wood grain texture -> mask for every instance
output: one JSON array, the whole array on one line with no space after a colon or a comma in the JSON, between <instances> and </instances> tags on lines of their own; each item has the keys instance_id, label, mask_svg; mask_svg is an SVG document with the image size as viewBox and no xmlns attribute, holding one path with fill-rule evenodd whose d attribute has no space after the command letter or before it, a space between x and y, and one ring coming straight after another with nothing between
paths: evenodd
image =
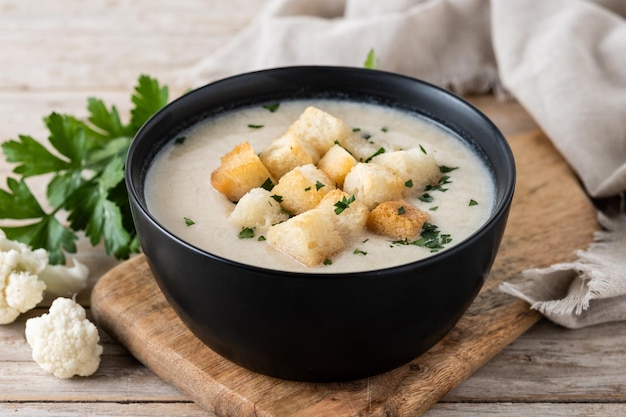
<instances>
[{"instance_id":1,"label":"wood grain texture","mask_svg":"<svg viewBox=\"0 0 626 417\"><path fill-rule=\"evenodd\" d=\"M421 415L541 318L524 303L500 292L497 287L500 282L512 278L522 270L571 260L576 249L587 246L596 227L595 211L567 165L540 131L510 137L518 169L518 182L506 232L493 269L483 289L462 319L446 337L429 351L407 364L385 374L347 383L315 384L280 380L253 373L231 363L210 350L191 334L175 315L158 289L142 255L118 266L103 276L93 289L91 301L92 311L99 324L129 349L131 353L163 379L176 387L209 412L219 416L386 416Z\"/></svg>"}]
</instances>

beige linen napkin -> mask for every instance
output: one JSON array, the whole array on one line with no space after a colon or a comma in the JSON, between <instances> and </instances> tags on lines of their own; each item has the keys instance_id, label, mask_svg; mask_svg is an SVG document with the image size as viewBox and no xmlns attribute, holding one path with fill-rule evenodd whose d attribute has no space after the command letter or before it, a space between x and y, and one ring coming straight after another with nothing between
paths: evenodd
<instances>
[{"instance_id":1,"label":"beige linen napkin","mask_svg":"<svg viewBox=\"0 0 626 417\"><path fill-rule=\"evenodd\" d=\"M595 198L623 194L626 189L626 0L409 0L273 0L249 26L219 51L182 74L181 81L185 86L198 86L219 78L253 70L301 64L361 66L368 51L374 48L381 69L417 77L459 93L507 92L520 102L535 119L576 171L589 194ZM503 283L502 290L525 300L555 322L573 328L626 318L626 215L614 220L599 216L606 229L586 251L579 251L577 262L555 265L547 269L523 271L521 284Z\"/></svg>"}]
</instances>

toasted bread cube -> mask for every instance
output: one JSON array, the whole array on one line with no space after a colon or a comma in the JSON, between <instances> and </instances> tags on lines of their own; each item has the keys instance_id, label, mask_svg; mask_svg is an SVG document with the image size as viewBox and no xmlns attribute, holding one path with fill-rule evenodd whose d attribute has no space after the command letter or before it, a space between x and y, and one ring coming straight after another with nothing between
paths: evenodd
<instances>
[{"instance_id":1,"label":"toasted bread cube","mask_svg":"<svg viewBox=\"0 0 626 417\"><path fill-rule=\"evenodd\" d=\"M379 204L386 201L402 199L404 184L398 176L388 168L381 164L365 163L357 163L348 174L345 179L343 189L346 193L355 195L356 199L358 200L371 210Z\"/></svg>"},{"instance_id":2,"label":"toasted bread cube","mask_svg":"<svg viewBox=\"0 0 626 417\"><path fill-rule=\"evenodd\" d=\"M354 235L361 233L365 227L370 212L368 208L358 200L354 199L351 195L339 189L335 189L326 194L323 198L320 203L315 209L324 211L335 223L335 227L343 237Z\"/></svg>"},{"instance_id":3,"label":"toasted bread cube","mask_svg":"<svg viewBox=\"0 0 626 417\"><path fill-rule=\"evenodd\" d=\"M234 202L238 201L242 196L252 189L261 186L269 179L273 182L275 182L270 173L263 164L252 147L248 142L244 142L236 146L233 150L221 157L221 165L211 173L211 183L216 190L222 193L230 200Z\"/></svg>"},{"instance_id":4,"label":"toasted bread cube","mask_svg":"<svg viewBox=\"0 0 626 417\"><path fill-rule=\"evenodd\" d=\"M297 120L291 124L287 133L294 136L304 143L310 144L317 152L320 156L327 152L336 141L340 141L345 137L351 134L351 129L341 120L315 107L311 106L306 108Z\"/></svg>"},{"instance_id":5,"label":"toasted bread cube","mask_svg":"<svg viewBox=\"0 0 626 417\"><path fill-rule=\"evenodd\" d=\"M372 210L367 221L367 228L377 234L387 236L393 239L413 239L421 230L425 222L429 220L429 215L403 200L383 202Z\"/></svg>"},{"instance_id":6,"label":"toasted bread cube","mask_svg":"<svg viewBox=\"0 0 626 417\"><path fill-rule=\"evenodd\" d=\"M297 167L284 175L272 190L272 194L282 198L281 206L292 214L296 215L312 209L318 205L321 200L327 193L335 188L334 184L325 173L313 165L306 165Z\"/></svg>"},{"instance_id":7,"label":"toasted bread cube","mask_svg":"<svg viewBox=\"0 0 626 417\"><path fill-rule=\"evenodd\" d=\"M339 144L345 149L359 162L366 162L379 151L382 146L367 139L365 139L358 133L352 133L339 141Z\"/></svg>"},{"instance_id":8,"label":"toasted bread cube","mask_svg":"<svg viewBox=\"0 0 626 417\"><path fill-rule=\"evenodd\" d=\"M286 254L305 265L311 267L322 263L343 249L345 244L340 234L335 228L332 219L321 210L311 210L293 217L286 221L269 228L266 237L268 243L278 250Z\"/></svg>"},{"instance_id":9,"label":"toasted bread cube","mask_svg":"<svg viewBox=\"0 0 626 417\"><path fill-rule=\"evenodd\" d=\"M378 155L372 159L372 163L380 164L389 168L397 174L405 185L403 196L407 197L416 196L422 193L427 186L437 184L441 177L441 172L433 156L425 153L420 148L413 148L413 149L391 152Z\"/></svg>"},{"instance_id":10,"label":"toasted bread cube","mask_svg":"<svg viewBox=\"0 0 626 417\"><path fill-rule=\"evenodd\" d=\"M288 214L284 211L279 202L274 199L271 192L262 188L254 188L244 195L238 202L228 218L232 223L240 227L255 228L259 231L263 232L273 225L284 221L288 219Z\"/></svg>"},{"instance_id":11,"label":"toasted bread cube","mask_svg":"<svg viewBox=\"0 0 626 417\"><path fill-rule=\"evenodd\" d=\"M308 148L303 144L294 135L285 134L271 143L268 147L261 152L260 157L261 162L265 165L274 178L278 181L285 174L290 171L295 167L310 164L315 164L319 158L314 150Z\"/></svg>"},{"instance_id":12,"label":"toasted bread cube","mask_svg":"<svg viewBox=\"0 0 626 417\"><path fill-rule=\"evenodd\" d=\"M331 180L335 183L337 187L342 188L345 177L352 168L358 162L349 152L339 145L335 144L330 148L318 162L317 167L326 173Z\"/></svg>"}]
</instances>

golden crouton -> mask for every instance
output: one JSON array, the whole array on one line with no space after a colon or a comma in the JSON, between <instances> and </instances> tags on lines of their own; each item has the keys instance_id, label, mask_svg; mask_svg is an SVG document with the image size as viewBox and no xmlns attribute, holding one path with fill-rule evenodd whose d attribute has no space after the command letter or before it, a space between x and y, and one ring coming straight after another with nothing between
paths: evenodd
<instances>
[{"instance_id":1,"label":"golden crouton","mask_svg":"<svg viewBox=\"0 0 626 417\"><path fill-rule=\"evenodd\" d=\"M441 177L441 172L433 156L425 153L420 148L413 148L413 149L383 153L373 158L371 162L383 165L389 168L397 174L405 185L404 194L405 197L416 196L422 193L427 185L436 185Z\"/></svg>"},{"instance_id":2,"label":"golden crouton","mask_svg":"<svg viewBox=\"0 0 626 417\"><path fill-rule=\"evenodd\" d=\"M333 145L318 162L317 167L325 172L329 177L339 188L343 187L344 178L347 174L358 161L347 151L339 145Z\"/></svg>"},{"instance_id":3,"label":"golden crouton","mask_svg":"<svg viewBox=\"0 0 626 417\"><path fill-rule=\"evenodd\" d=\"M357 163L351 170L345 178L343 190L357 199L371 210L379 204L386 201L401 199L405 185L395 173L383 165L371 163Z\"/></svg>"},{"instance_id":4,"label":"golden crouton","mask_svg":"<svg viewBox=\"0 0 626 417\"><path fill-rule=\"evenodd\" d=\"M288 134L292 135L298 138L301 142L310 144L316 150L320 156L327 152L330 147L337 141L341 141L345 137L351 134L351 129L341 120L315 107L310 106L300 115L299 119L292 123L288 130Z\"/></svg>"},{"instance_id":5,"label":"golden crouton","mask_svg":"<svg viewBox=\"0 0 626 417\"><path fill-rule=\"evenodd\" d=\"M293 135L286 134L275 140L265 149L260 153L260 159L275 179L279 180L282 176L296 167L309 164L314 164L318 158L316 151L309 149L303 144Z\"/></svg>"},{"instance_id":6,"label":"golden crouton","mask_svg":"<svg viewBox=\"0 0 626 417\"><path fill-rule=\"evenodd\" d=\"M361 233L365 227L369 214L369 209L353 196L341 190L337 189L331 191L325 195L315 210L322 210L334 221L335 227L343 237L354 235Z\"/></svg>"},{"instance_id":7,"label":"golden crouton","mask_svg":"<svg viewBox=\"0 0 626 417\"><path fill-rule=\"evenodd\" d=\"M319 265L343 249L345 244L339 232L334 228L334 224L330 217L320 210L311 210L293 217L286 221L270 228L266 235L267 242L275 248L307 266Z\"/></svg>"},{"instance_id":8,"label":"golden crouton","mask_svg":"<svg viewBox=\"0 0 626 417\"><path fill-rule=\"evenodd\" d=\"M376 234L387 236L394 239L412 239L421 231L423 224L429 220L429 215L403 200L389 201L380 204L372 210L367 221L367 227Z\"/></svg>"},{"instance_id":9,"label":"golden crouton","mask_svg":"<svg viewBox=\"0 0 626 417\"><path fill-rule=\"evenodd\" d=\"M309 164L295 168L284 175L272 190L272 194L277 196L281 201L282 206L289 212L295 215L306 211L312 209L318 205L321 200L327 193L335 188L334 184L325 173L313 165Z\"/></svg>"},{"instance_id":10,"label":"golden crouton","mask_svg":"<svg viewBox=\"0 0 626 417\"><path fill-rule=\"evenodd\" d=\"M216 190L222 193L230 200L234 202L238 201L242 196L252 189L261 186L269 179L273 182L275 182L270 173L263 164L252 147L248 142L244 142L236 146L233 150L221 157L221 165L211 173L211 183Z\"/></svg>"},{"instance_id":11,"label":"golden crouton","mask_svg":"<svg viewBox=\"0 0 626 417\"><path fill-rule=\"evenodd\" d=\"M244 195L238 202L228 218L232 223L242 228L256 228L258 231L263 232L273 225L281 222L287 220L289 216L282 208L279 202L274 199L271 192L262 188L254 188Z\"/></svg>"}]
</instances>

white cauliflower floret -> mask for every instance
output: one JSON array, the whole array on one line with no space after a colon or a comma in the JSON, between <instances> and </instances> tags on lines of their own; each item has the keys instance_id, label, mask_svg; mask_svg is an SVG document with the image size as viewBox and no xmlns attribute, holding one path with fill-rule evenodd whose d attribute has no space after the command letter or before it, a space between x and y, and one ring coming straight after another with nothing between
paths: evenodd
<instances>
[{"instance_id":1,"label":"white cauliflower floret","mask_svg":"<svg viewBox=\"0 0 626 417\"><path fill-rule=\"evenodd\" d=\"M20 314L32 309L43 300L44 291L59 296L68 296L76 294L86 287L89 272L87 267L74 260L74 267L48 264L48 254L46 250L40 249L33 250L25 244L7 239L4 233L0 230L0 324L7 324L13 322Z\"/></svg>"},{"instance_id":2,"label":"white cauliflower floret","mask_svg":"<svg viewBox=\"0 0 626 417\"><path fill-rule=\"evenodd\" d=\"M100 339L96 326L86 318L85 309L70 298L57 298L53 302L48 313L41 316L27 320L25 332L27 341L33 350L32 357L42 368L59 378L70 378L76 375L83 376L92 375L98 369L103 348L99 343Z\"/></svg>"}]
</instances>

